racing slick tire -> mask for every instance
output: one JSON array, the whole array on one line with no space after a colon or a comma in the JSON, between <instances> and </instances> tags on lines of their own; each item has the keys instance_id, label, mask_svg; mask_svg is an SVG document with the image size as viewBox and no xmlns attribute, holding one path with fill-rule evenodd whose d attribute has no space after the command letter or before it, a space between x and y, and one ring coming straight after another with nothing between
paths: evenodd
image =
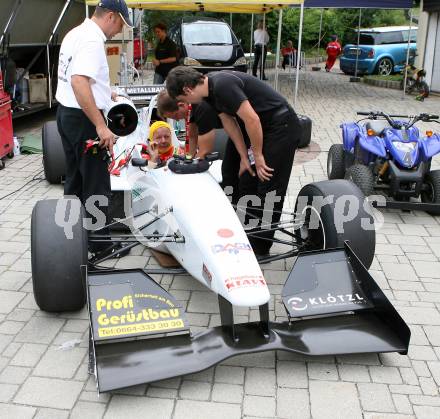
<instances>
[{"instance_id":1,"label":"racing slick tire","mask_svg":"<svg viewBox=\"0 0 440 419\"><path fill-rule=\"evenodd\" d=\"M65 231L66 225L58 225L56 219L57 204L62 200L52 199L38 201L33 210L31 221L31 256L33 289L35 301L41 310L49 312L60 312L80 310L86 302L86 292L81 273L81 265L86 265L88 260L87 243L87 233L83 226L83 220L85 216L85 209L79 205L75 207L80 209L79 214L74 212L74 200L71 200L69 215L63 214L59 217L62 221L77 218L76 223L70 223Z\"/></svg>"},{"instance_id":2,"label":"racing slick tire","mask_svg":"<svg viewBox=\"0 0 440 419\"><path fill-rule=\"evenodd\" d=\"M311 142L312 128L312 120L308 117L304 115L297 115L301 128L301 136L298 144L298 148L303 148L307 147L310 143Z\"/></svg>"},{"instance_id":3,"label":"racing slick tire","mask_svg":"<svg viewBox=\"0 0 440 419\"><path fill-rule=\"evenodd\" d=\"M428 187L428 189L421 192L421 202L426 203L440 204L440 170L434 170L427 173L425 177L424 182ZM429 214L434 215L438 215L438 212L428 212Z\"/></svg>"},{"instance_id":4,"label":"racing slick tire","mask_svg":"<svg viewBox=\"0 0 440 419\"><path fill-rule=\"evenodd\" d=\"M374 210L356 185L345 180L331 180L307 184L301 189L298 195L295 208L295 213L300 219L299 233L306 251L330 249L343 247L345 240L349 241L350 246L367 269L371 266L374 257L375 247L375 234L373 212Z\"/></svg>"},{"instance_id":5,"label":"racing slick tire","mask_svg":"<svg viewBox=\"0 0 440 419\"><path fill-rule=\"evenodd\" d=\"M60 184L66 173L66 165L65 154L60 134L59 134L56 121L48 121L43 125L42 132L43 167L46 180L51 184Z\"/></svg>"},{"instance_id":6,"label":"racing slick tire","mask_svg":"<svg viewBox=\"0 0 440 419\"><path fill-rule=\"evenodd\" d=\"M345 174L345 179L350 181L354 183L361 191L364 195L366 197L373 195L374 191L374 176L371 170L366 166L362 164L354 164L348 168Z\"/></svg>"},{"instance_id":7,"label":"racing slick tire","mask_svg":"<svg viewBox=\"0 0 440 419\"><path fill-rule=\"evenodd\" d=\"M342 144L333 144L330 148L328 153L327 164L327 173L328 179L343 179L345 175L345 154L344 149Z\"/></svg>"}]
</instances>

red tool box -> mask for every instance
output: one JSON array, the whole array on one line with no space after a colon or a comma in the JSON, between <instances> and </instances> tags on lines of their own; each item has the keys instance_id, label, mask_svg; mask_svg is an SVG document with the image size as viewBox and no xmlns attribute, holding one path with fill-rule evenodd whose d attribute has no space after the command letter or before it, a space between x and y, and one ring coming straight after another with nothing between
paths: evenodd
<instances>
[{"instance_id":1,"label":"red tool box","mask_svg":"<svg viewBox=\"0 0 440 419\"><path fill-rule=\"evenodd\" d=\"M0 71L0 169L4 168L5 165L4 160L5 156L12 157L13 155L13 149L14 145L13 140L12 114L11 107L11 100L9 95L4 91L3 86L3 82L1 68Z\"/></svg>"}]
</instances>

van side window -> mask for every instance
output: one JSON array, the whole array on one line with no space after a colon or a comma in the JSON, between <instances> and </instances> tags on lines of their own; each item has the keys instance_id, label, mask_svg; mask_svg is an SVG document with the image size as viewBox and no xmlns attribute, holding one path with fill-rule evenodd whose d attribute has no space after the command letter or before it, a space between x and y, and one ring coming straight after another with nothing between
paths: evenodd
<instances>
[{"instance_id":1,"label":"van side window","mask_svg":"<svg viewBox=\"0 0 440 419\"><path fill-rule=\"evenodd\" d=\"M404 43L402 33L401 31L396 31L394 32L384 32L380 34L379 44L383 45L388 44L393 44Z\"/></svg>"},{"instance_id":2,"label":"van side window","mask_svg":"<svg viewBox=\"0 0 440 419\"><path fill-rule=\"evenodd\" d=\"M417 42L417 29L412 29L411 31L410 38L410 42ZM404 42L408 42L408 38L410 31L408 30L404 30L403 32L402 30L403 40Z\"/></svg>"}]
</instances>

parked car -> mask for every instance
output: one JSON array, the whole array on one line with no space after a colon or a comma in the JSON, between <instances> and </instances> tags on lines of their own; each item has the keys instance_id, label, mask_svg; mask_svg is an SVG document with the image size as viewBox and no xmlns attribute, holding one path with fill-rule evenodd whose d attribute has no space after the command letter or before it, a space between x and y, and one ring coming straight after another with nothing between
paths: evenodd
<instances>
[{"instance_id":1,"label":"parked car","mask_svg":"<svg viewBox=\"0 0 440 419\"><path fill-rule=\"evenodd\" d=\"M223 21L210 18L195 18L189 19L185 18L181 23L170 28L168 35L176 44L178 49L179 63L183 65L187 65L192 67L203 73L227 69L247 72L247 63L242 46L229 25Z\"/></svg>"},{"instance_id":2,"label":"parked car","mask_svg":"<svg viewBox=\"0 0 440 419\"><path fill-rule=\"evenodd\" d=\"M402 26L398 27L393 27L380 27L368 29L361 29L360 33L359 48L357 46L358 31L356 31L353 37L352 43L345 45L340 60L340 69L347 74L354 74L356 62L356 55L358 55L358 74L372 74L389 75L395 72L401 71L405 64L407 55L408 37L410 37L410 54L415 56L417 32L417 27Z\"/></svg>"}]
</instances>

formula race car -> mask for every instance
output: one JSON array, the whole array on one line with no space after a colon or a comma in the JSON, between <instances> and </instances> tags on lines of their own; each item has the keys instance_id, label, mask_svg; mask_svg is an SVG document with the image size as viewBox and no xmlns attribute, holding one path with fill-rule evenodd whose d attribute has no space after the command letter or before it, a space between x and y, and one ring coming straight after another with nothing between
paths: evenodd
<instances>
[{"instance_id":1,"label":"formula race car","mask_svg":"<svg viewBox=\"0 0 440 419\"><path fill-rule=\"evenodd\" d=\"M440 214L440 170L431 170L431 159L440 152L440 135L430 130L423 136L415 125L418 121L438 123L439 116L422 113L416 116L394 115L388 115L382 112L357 112L357 114L367 117L355 122L350 122L341 124L343 143L332 145L329 150L327 164L327 174L329 179L347 179L355 183L366 196L372 196L377 191L383 191L391 198L379 204L391 208L398 208L408 210L424 210L432 214ZM413 202L413 198L420 198L422 202ZM393 118L404 118L407 120L399 120ZM364 120L368 120L365 124L360 124Z\"/></svg>"},{"instance_id":2,"label":"formula race car","mask_svg":"<svg viewBox=\"0 0 440 419\"><path fill-rule=\"evenodd\" d=\"M79 200L66 198L39 201L33 210L31 229L32 274L35 300L42 310L52 312L79 310L87 303L90 319L89 370L96 377L98 390L102 392L201 371L235 355L271 350L283 350L310 355L376 352L408 352L410 330L368 272L375 250L374 210L354 184L345 180L316 182L303 187L299 193L294 211L284 211L279 223L265 222L256 228L241 221L241 205L233 206L219 185L217 153L209 154L204 160L176 156L160 167L151 168L142 155L142 137L133 140L129 161L112 180L112 186L123 186L125 217L115 221L127 225L129 233L112 230L113 224L87 232L88 218ZM183 309L172 295L159 285L151 274L187 272L218 296L221 325L192 334ZM115 270L101 265L114 254L87 255L88 243L124 243L117 252L139 245L172 255L183 269L163 268ZM296 258L293 268L287 276L281 297L287 313L286 321L274 322L269 320L270 291L259 265L288 257ZM257 259L249 242L249 236L264 235L268 229L274 230L277 253ZM238 324L234 320L233 306L259 307L260 321ZM142 115L152 115L151 106ZM145 120L136 128L144 129Z\"/></svg>"}]
</instances>

